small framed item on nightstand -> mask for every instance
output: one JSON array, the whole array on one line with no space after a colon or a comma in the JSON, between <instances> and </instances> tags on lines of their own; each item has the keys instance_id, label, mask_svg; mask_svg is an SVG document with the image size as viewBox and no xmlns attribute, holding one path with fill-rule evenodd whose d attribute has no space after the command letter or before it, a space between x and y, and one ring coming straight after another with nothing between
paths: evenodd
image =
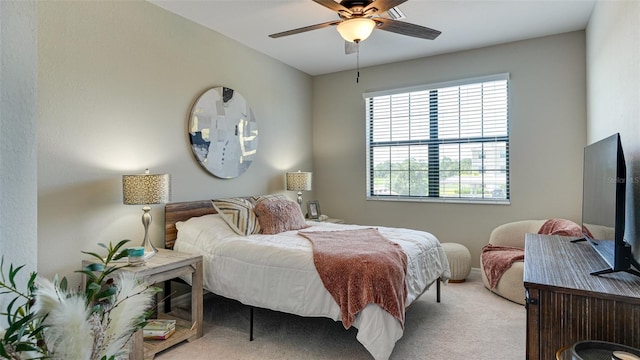
<instances>
[{"instance_id":1,"label":"small framed item on nightstand","mask_svg":"<svg viewBox=\"0 0 640 360\"><path fill-rule=\"evenodd\" d=\"M309 201L307 202L308 212L308 218L313 219L317 219L319 218L321 213L320 210L320 206L318 200L313 200L315 201Z\"/></svg>"}]
</instances>

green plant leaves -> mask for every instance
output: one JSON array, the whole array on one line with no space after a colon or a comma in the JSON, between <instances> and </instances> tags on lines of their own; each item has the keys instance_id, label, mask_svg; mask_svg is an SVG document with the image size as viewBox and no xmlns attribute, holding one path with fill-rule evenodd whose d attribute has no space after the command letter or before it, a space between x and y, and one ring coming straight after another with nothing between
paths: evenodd
<instances>
[{"instance_id":1,"label":"green plant leaves","mask_svg":"<svg viewBox=\"0 0 640 360\"><path fill-rule=\"evenodd\" d=\"M36 273L31 273L26 285L27 289L26 293L20 291L16 282L17 277L19 273L24 267L24 265L15 267L11 264L5 273L4 257L0 262L0 290L0 294L14 294L13 299L7 304L6 309L0 313L4 316L8 326L5 330L4 336L0 340L0 357L5 358L20 359L19 354L27 351L45 355L47 354L46 345L38 346L38 340L43 339L43 334L44 328L41 324L42 318L37 317L31 310L31 307L34 302L34 297Z\"/></svg>"}]
</instances>

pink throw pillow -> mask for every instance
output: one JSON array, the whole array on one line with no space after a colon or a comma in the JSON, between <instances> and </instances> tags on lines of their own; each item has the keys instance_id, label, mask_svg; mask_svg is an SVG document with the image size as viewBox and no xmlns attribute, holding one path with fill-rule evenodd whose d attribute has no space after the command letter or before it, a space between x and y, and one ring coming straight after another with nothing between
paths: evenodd
<instances>
[{"instance_id":1,"label":"pink throw pillow","mask_svg":"<svg viewBox=\"0 0 640 360\"><path fill-rule=\"evenodd\" d=\"M306 223L299 205L295 202L288 200L266 200L257 202L254 209L263 234L275 234L286 231L293 230L297 230L309 227Z\"/></svg>"},{"instance_id":2,"label":"pink throw pillow","mask_svg":"<svg viewBox=\"0 0 640 360\"><path fill-rule=\"evenodd\" d=\"M561 236L578 237L582 237L582 230L581 226L572 221L564 219L554 218L552 219L548 219L541 227L538 232L538 234L555 235Z\"/></svg>"}]
</instances>

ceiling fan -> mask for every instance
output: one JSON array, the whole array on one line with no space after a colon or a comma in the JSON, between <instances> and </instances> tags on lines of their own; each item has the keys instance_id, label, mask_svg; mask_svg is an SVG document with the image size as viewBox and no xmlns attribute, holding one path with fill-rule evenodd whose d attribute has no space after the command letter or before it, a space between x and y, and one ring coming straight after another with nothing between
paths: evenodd
<instances>
[{"instance_id":1,"label":"ceiling fan","mask_svg":"<svg viewBox=\"0 0 640 360\"><path fill-rule=\"evenodd\" d=\"M369 37L369 36L375 28L404 35L425 39L432 40L438 37L441 33L440 31L425 27L388 18L380 16L386 11L407 1L408 0L343 0L339 3L333 0L312 0L315 2L337 13L340 19L336 20L268 35L272 38L277 38L296 34L332 26L337 26L337 30L346 41L357 44Z\"/></svg>"}]
</instances>

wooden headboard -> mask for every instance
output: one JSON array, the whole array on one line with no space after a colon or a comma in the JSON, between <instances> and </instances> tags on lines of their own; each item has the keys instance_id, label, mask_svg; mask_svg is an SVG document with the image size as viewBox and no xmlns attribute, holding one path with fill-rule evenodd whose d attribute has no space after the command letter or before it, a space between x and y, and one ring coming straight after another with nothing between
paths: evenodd
<instances>
[{"instance_id":1,"label":"wooden headboard","mask_svg":"<svg viewBox=\"0 0 640 360\"><path fill-rule=\"evenodd\" d=\"M165 248L172 249L177 237L177 230L175 224L179 221L185 221L192 217L195 217L210 214L215 214L216 211L212 204L211 200L199 200L197 201L171 203L165 204Z\"/></svg>"}]
</instances>

